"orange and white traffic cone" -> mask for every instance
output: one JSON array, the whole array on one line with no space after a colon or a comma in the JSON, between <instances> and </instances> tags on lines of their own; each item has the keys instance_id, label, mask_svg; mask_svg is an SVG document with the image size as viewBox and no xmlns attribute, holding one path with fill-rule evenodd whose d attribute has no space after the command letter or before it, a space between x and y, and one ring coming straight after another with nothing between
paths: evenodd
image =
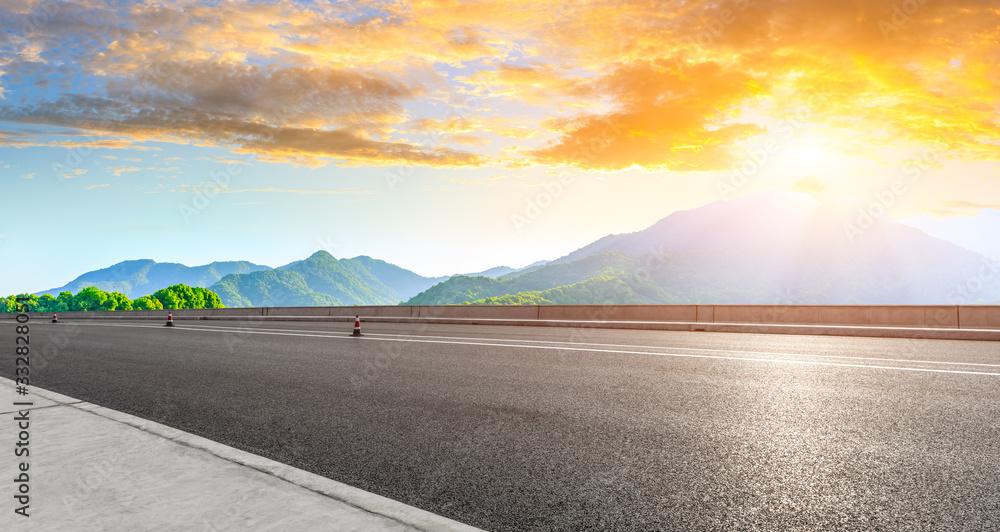
<instances>
[{"instance_id":1,"label":"orange and white traffic cone","mask_svg":"<svg viewBox=\"0 0 1000 532\"><path fill-rule=\"evenodd\" d=\"M356 318L353 331L352 336L362 336L360 325L360 320L359 315L356 315Z\"/></svg>"},{"instance_id":2,"label":"orange and white traffic cone","mask_svg":"<svg viewBox=\"0 0 1000 532\"><path fill-rule=\"evenodd\" d=\"M172 311L168 311L168 316L166 324L167 327L173 327L174 325L173 319L172 316Z\"/></svg>"},{"instance_id":3,"label":"orange and white traffic cone","mask_svg":"<svg viewBox=\"0 0 1000 532\"><path fill-rule=\"evenodd\" d=\"M54 312L53 317L51 323L59 323L56 312L55 314Z\"/></svg>"}]
</instances>

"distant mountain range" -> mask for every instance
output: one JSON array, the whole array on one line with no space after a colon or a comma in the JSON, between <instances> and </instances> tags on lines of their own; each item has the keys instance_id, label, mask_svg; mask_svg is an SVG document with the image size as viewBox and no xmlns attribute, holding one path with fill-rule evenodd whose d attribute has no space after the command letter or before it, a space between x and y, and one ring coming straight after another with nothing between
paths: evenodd
<instances>
[{"instance_id":1,"label":"distant mountain range","mask_svg":"<svg viewBox=\"0 0 1000 532\"><path fill-rule=\"evenodd\" d=\"M202 266L191 267L174 263L158 263L152 260L125 261L107 268L85 273L64 286L38 293L55 295L63 291L77 292L90 285L109 292L119 291L134 299L178 283L208 288L219 294L227 307L347 305L359 304L384 305L397 304L449 277L428 278L386 262L365 256L338 260L325 251L320 251L305 259L277 268L245 262L217 262Z\"/></svg>"},{"instance_id":2,"label":"distant mountain range","mask_svg":"<svg viewBox=\"0 0 1000 532\"><path fill-rule=\"evenodd\" d=\"M229 307L298 306L394 305L448 278L446 277L428 278L386 262L365 256L338 260L326 251L318 251L306 259L294 262L276 269L243 274L230 274L208 288L219 294L224 304Z\"/></svg>"},{"instance_id":3,"label":"distant mountain range","mask_svg":"<svg viewBox=\"0 0 1000 532\"><path fill-rule=\"evenodd\" d=\"M425 277L384 261L365 256L337 260L326 251L320 251L307 258L276 268L245 262L216 262L202 266L191 267L175 263L159 263L149 259L125 261L109 267L83 274L66 285L38 293L57 295L65 290L75 293L88 286L95 286L107 292L120 292L134 299L172 285L179 284L208 288L218 293L226 307L373 305L395 305L451 277ZM477 276L494 277L520 270L503 266L472 274Z\"/></svg>"},{"instance_id":4,"label":"distant mountain range","mask_svg":"<svg viewBox=\"0 0 1000 532\"><path fill-rule=\"evenodd\" d=\"M456 276L410 299L407 304L454 304L469 302L484 304L671 303L732 304L968 304L995 301L1000 297L1000 274L984 278L981 272L989 263L984 256L885 217L873 218L862 213L869 206L848 201L822 205L808 196L771 190L674 213L641 232L606 236L551 263L495 279Z\"/></svg>"},{"instance_id":5,"label":"distant mountain range","mask_svg":"<svg viewBox=\"0 0 1000 532\"><path fill-rule=\"evenodd\" d=\"M667 252L678 253L730 248L741 246L766 244L772 241L795 241L796 224L803 222L807 216L817 208L818 202L809 196L770 190L725 201L719 201L691 210L675 212L646 229L631 233L606 236L553 262L568 262L606 251L619 251L633 254Z\"/></svg>"},{"instance_id":6,"label":"distant mountain range","mask_svg":"<svg viewBox=\"0 0 1000 532\"><path fill-rule=\"evenodd\" d=\"M983 209L977 216L939 219L928 216L917 217L899 220L904 224L921 230L930 235L947 241L988 257L994 260L1000 260L1000 211L991 208Z\"/></svg>"},{"instance_id":7,"label":"distant mountain range","mask_svg":"<svg viewBox=\"0 0 1000 532\"><path fill-rule=\"evenodd\" d=\"M132 299L151 294L160 289L173 285L182 283L194 287L208 287L229 274L244 274L270 269L270 267L244 261L228 262L214 262L207 265L191 267L176 263L161 263L146 259L125 261L106 268L85 273L64 286L40 292L37 295L48 294L55 296L64 291L75 293L88 286L95 286L107 292L120 292Z\"/></svg>"},{"instance_id":8,"label":"distant mountain range","mask_svg":"<svg viewBox=\"0 0 1000 532\"><path fill-rule=\"evenodd\" d=\"M469 275L425 277L395 265L366 256L338 260L324 250L276 269L247 262L219 262L196 267L147 260L129 261L82 275L66 286L44 292L54 294L94 285L106 291L121 291L133 299L177 283L206 287L217 292L228 307L427 304L645 304L970 304L1000 301L1000 274L983 276L993 264L983 255L1000 248L997 238L1000 213L986 211L974 220L910 219L901 224L886 217L867 218L863 213L867 205L849 201L821 204L808 196L771 190L672 214L649 227L633 233L609 235L553 261L541 261L520 269L501 266Z\"/></svg>"}]
</instances>

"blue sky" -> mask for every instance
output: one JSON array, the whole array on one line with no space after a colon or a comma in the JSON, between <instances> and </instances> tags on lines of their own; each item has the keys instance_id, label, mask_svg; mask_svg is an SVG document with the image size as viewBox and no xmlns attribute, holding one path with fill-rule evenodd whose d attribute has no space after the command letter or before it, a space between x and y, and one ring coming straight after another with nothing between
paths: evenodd
<instances>
[{"instance_id":1,"label":"blue sky","mask_svg":"<svg viewBox=\"0 0 1000 532\"><path fill-rule=\"evenodd\" d=\"M998 36L1000 13L980 0L924 4L903 19L895 15L893 2L834 3L818 0L645 2L626 0L516 2L512 0L393 2L44 2L15 0L0 5L0 193L19 214L0 219L0 294L59 287L83 272L139 257L195 265L221 260L247 260L276 267L325 248L339 258L366 254L432 276L556 258L607 234L640 230L673 212L770 188L810 194L821 201L873 196L919 164L919 180L893 203L889 216L970 216L1000 204L1000 187L992 186L1000 159Z\"/></svg>"},{"instance_id":2,"label":"blue sky","mask_svg":"<svg viewBox=\"0 0 1000 532\"><path fill-rule=\"evenodd\" d=\"M535 168L524 172L523 184L513 188L490 176L494 170L478 169L450 172L426 168L302 168L280 163L264 163L217 148L150 144L150 151L96 149L78 166L88 172L67 179L52 172L50 161L65 161L65 148L3 149L4 191L17 198L33 198L29 221L10 220L0 225L4 250L18 250L19 264L5 264L2 287L11 292L26 289L34 291L61 285L79 274L124 260L143 258L194 265L220 260L246 260L274 267L324 249L341 258L365 254L393 262L428 276L477 271L501 264L516 266L561 256L609 232L626 232L651 224L675 206L664 186L661 198L629 189L632 185L582 174L563 184ZM638 207L630 216L608 217L606 198L611 195ZM528 203L540 194L555 200L535 217ZM230 192L213 194L212 175L224 182L228 176ZM708 181L703 185L706 200L714 194ZM529 223L518 225L511 219L516 213ZM386 181L387 170L405 178ZM202 195L186 191L201 186Z\"/></svg>"}]
</instances>

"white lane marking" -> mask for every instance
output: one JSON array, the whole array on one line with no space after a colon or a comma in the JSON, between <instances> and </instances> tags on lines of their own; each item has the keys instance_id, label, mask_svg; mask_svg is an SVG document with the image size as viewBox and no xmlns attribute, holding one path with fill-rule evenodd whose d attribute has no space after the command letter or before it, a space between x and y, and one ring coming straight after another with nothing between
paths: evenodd
<instances>
[{"instance_id":1,"label":"white lane marking","mask_svg":"<svg viewBox=\"0 0 1000 532\"><path fill-rule=\"evenodd\" d=\"M447 341L365 337L353 337L346 333L340 335L289 333L243 330L243 334L254 334L322 338L356 341L381 341L481 346L490 347L505 347L529 349L562 350L603 353L647 355L686 358L696 358L764 362L822 366L862 368L937 373L995 376L1000 377L1000 373L994 373L971 371L872 365L783 359L769 359L750 357L736 357L701 354L654 352L549 346L471 342L453 342ZM175 330L221 333L226 332L222 330L176 326ZM152 328L162 328L162 326L124 325L92 325L96 326Z\"/></svg>"},{"instance_id":2,"label":"white lane marking","mask_svg":"<svg viewBox=\"0 0 1000 532\"><path fill-rule=\"evenodd\" d=\"M675 346L656 346L625 344L609 344L585 342L574 342L534 340L500 339L493 338L398 334L376 333L365 333L366 336L382 336L412 338L431 338L457 340L468 340L498 342L527 342L553 344L584 345L607 347L622 347L648 349L660 349L760 355L795 356L817 358L832 358L852 360L867 360L906 363L915 363L953 365L987 367L1000 367L1000 364L957 362L891 358L879 357L866 357L843 355L829 355L764 351L751 351L726 349L694 348ZM256 331L297 332L318 334L327 333L336 335L345 334L338 331L327 331L288 329L275 329L252 327ZM240 328L215 325L190 325L184 324L184 328L196 328L226 330L245 330Z\"/></svg>"}]
</instances>

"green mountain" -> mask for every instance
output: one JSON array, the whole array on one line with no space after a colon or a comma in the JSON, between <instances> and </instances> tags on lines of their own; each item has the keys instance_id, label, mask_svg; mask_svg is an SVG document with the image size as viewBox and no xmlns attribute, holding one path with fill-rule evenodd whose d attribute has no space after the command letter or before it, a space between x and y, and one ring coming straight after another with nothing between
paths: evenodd
<instances>
[{"instance_id":1,"label":"green mountain","mask_svg":"<svg viewBox=\"0 0 1000 532\"><path fill-rule=\"evenodd\" d=\"M477 277L482 276L486 277L497 278L510 273L518 271L517 269L506 266L498 266L480 272L460 274L471 277Z\"/></svg>"},{"instance_id":2,"label":"green mountain","mask_svg":"<svg viewBox=\"0 0 1000 532\"><path fill-rule=\"evenodd\" d=\"M106 268L85 273L64 286L40 292L36 295L50 294L54 296L64 291L76 293L88 286L94 286L106 292L120 292L132 299L151 294L158 290L179 284L204 288L210 286L229 274L241 274L270 269L266 266L259 265L244 261L228 262L215 262L201 266L191 267L176 263L160 263L148 259L125 261Z\"/></svg>"},{"instance_id":3,"label":"green mountain","mask_svg":"<svg viewBox=\"0 0 1000 532\"><path fill-rule=\"evenodd\" d=\"M368 271L383 284L402 296L393 302L393 304L419 293L438 283L448 279L448 277L427 278L393 264L366 256L360 256L350 259L340 259L341 263L354 265Z\"/></svg>"},{"instance_id":4,"label":"green mountain","mask_svg":"<svg viewBox=\"0 0 1000 532\"><path fill-rule=\"evenodd\" d=\"M602 290L614 285L620 292L606 298L613 300L627 300L637 303L674 303L678 301L650 279L634 274L642 269L643 257L615 251L609 251L567 263L550 264L517 276L504 276L500 278L455 276L410 299L405 304L422 305L458 304L506 296L517 296L523 299L542 297L538 293L559 287L564 288L590 281L602 281L591 285L576 286L577 289L601 286ZM592 300L577 297L577 302L581 304L591 304ZM555 297L555 291L548 294ZM566 300L566 295L559 300ZM576 296L581 294L573 291Z\"/></svg>"},{"instance_id":5,"label":"green mountain","mask_svg":"<svg viewBox=\"0 0 1000 532\"><path fill-rule=\"evenodd\" d=\"M410 305L476 304L600 304L604 303L701 304L859 304L872 305L977 304L1000 301L1000 281L994 260L883 216L872 216L871 201L859 198L821 204L806 196L776 191L765 191L674 213L641 231L607 236L554 261L537 263L513 272L507 267L492 268L481 275L427 278L381 260L365 256L339 260L324 251L274 270L247 262L219 262L197 267L146 260L125 262L81 276L66 286L43 293L76 292L87 286L125 293L131 300L175 284L206 287L219 294L225 306L393 305L403 301Z\"/></svg>"},{"instance_id":6,"label":"green mountain","mask_svg":"<svg viewBox=\"0 0 1000 532\"><path fill-rule=\"evenodd\" d=\"M277 269L243 274L230 274L209 288L219 295L224 305L231 308L285 306L341 306L343 302L330 295L317 292L310 288L302 274L292 271Z\"/></svg>"},{"instance_id":7,"label":"green mountain","mask_svg":"<svg viewBox=\"0 0 1000 532\"><path fill-rule=\"evenodd\" d=\"M301 274L310 290L329 295L346 304L373 305L389 305L398 303L403 297L401 293L389 287L363 266L366 261L354 259L338 260L326 251L318 251L308 258L281 268ZM386 263L381 263L387 266L393 266Z\"/></svg>"},{"instance_id":8,"label":"green mountain","mask_svg":"<svg viewBox=\"0 0 1000 532\"><path fill-rule=\"evenodd\" d=\"M384 261L365 256L338 260L324 250L307 258L276 269L244 261L232 262L216 262L203 266L191 267L174 263L158 263L150 259L126 261L107 268L86 273L65 286L38 293L55 295L64 291L76 293L89 285L107 292L120 292L133 299L179 284L210 289L219 294L226 307L272 306L321 306L367 304L394 305L429 288L447 277L428 278Z\"/></svg>"},{"instance_id":9,"label":"green mountain","mask_svg":"<svg viewBox=\"0 0 1000 532\"><path fill-rule=\"evenodd\" d=\"M473 301L469 304L478 305L561 305L584 304L644 304L650 301L636 293L634 288L618 277L600 276L569 285L557 287L542 291L531 291L486 298Z\"/></svg>"},{"instance_id":10,"label":"green mountain","mask_svg":"<svg viewBox=\"0 0 1000 532\"><path fill-rule=\"evenodd\" d=\"M361 305L395 305L445 278L426 278L392 264L365 256L338 260L326 251L318 251L306 259L293 262L275 270L229 275L211 287L228 307Z\"/></svg>"}]
</instances>

